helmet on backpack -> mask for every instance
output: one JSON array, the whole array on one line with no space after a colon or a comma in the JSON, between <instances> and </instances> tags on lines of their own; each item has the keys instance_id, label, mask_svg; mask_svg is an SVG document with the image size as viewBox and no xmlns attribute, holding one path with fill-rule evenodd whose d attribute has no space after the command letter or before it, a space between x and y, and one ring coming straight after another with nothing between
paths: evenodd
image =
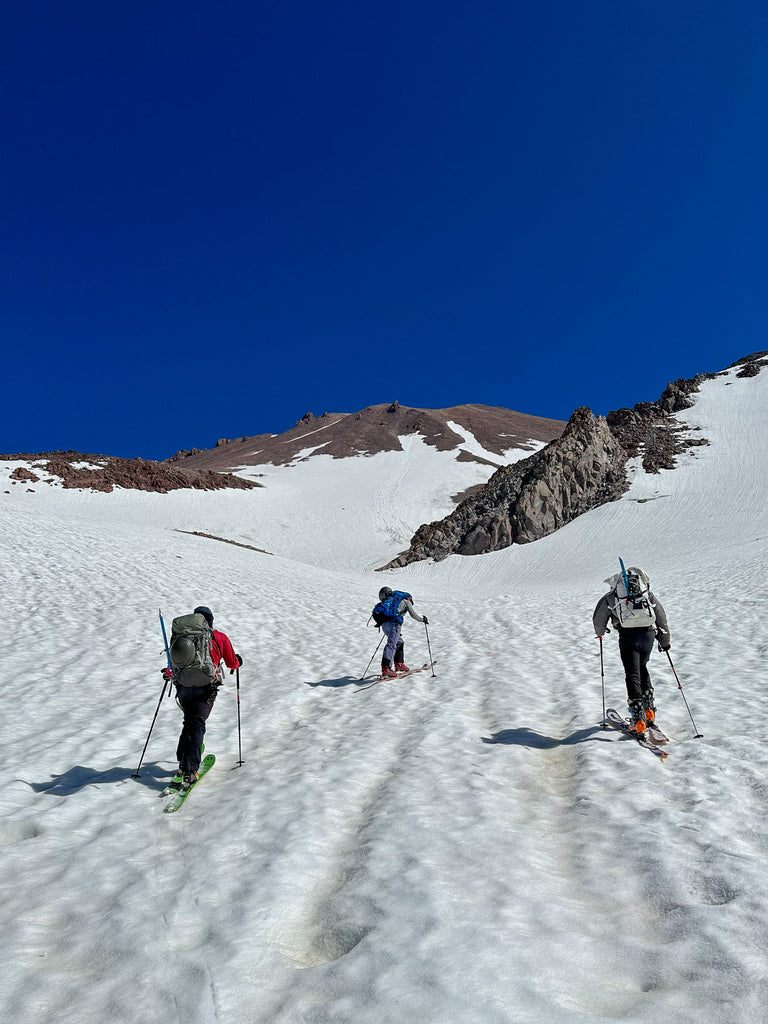
<instances>
[{"instance_id":1,"label":"helmet on backpack","mask_svg":"<svg viewBox=\"0 0 768 1024\"><path fill-rule=\"evenodd\" d=\"M189 688L208 686L217 680L217 666L211 651L213 633L208 617L213 618L209 608L200 607L194 613L174 618L172 624L169 648L169 657L173 681L178 686Z\"/></svg>"},{"instance_id":2,"label":"helmet on backpack","mask_svg":"<svg viewBox=\"0 0 768 1024\"><path fill-rule=\"evenodd\" d=\"M213 628L213 614L209 608L205 606L199 606L194 609L194 614L201 614L206 620L211 628Z\"/></svg>"},{"instance_id":3,"label":"helmet on backpack","mask_svg":"<svg viewBox=\"0 0 768 1024\"><path fill-rule=\"evenodd\" d=\"M170 661L173 668L180 670L186 668L191 665L194 660L196 653L196 648L194 642L187 637L181 636L172 639L169 652Z\"/></svg>"},{"instance_id":4,"label":"helmet on backpack","mask_svg":"<svg viewBox=\"0 0 768 1024\"><path fill-rule=\"evenodd\" d=\"M379 590L379 601L383 601L392 596L393 592L391 588L385 586Z\"/></svg>"}]
</instances>

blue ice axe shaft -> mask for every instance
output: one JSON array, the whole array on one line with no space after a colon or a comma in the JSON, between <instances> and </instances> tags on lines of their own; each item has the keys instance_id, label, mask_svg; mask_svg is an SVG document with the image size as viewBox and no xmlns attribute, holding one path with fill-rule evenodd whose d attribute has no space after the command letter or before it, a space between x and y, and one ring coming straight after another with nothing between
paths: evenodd
<instances>
[{"instance_id":1,"label":"blue ice axe shaft","mask_svg":"<svg viewBox=\"0 0 768 1024\"><path fill-rule=\"evenodd\" d=\"M626 590L628 596L629 594L629 582L627 572L625 566L621 557L619 557L620 566Z\"/></svg>"},{"instance_id":2,"label":"blue ice axe shaft","mask_svg":"<svg viewBox=\"0 0 768 1024\"><path fill-rule=\"evenodd\" d=\"M162 611L159 609L159 615L163 636L164 644L167 660L168 669L172 670L168 641Z\"/></svg>"},{"instance_id":3,"label":"blue ice axe shaft","mask_svg":"<svg viewBox=\"0 0 768 1024\"><path fill-rule=\"evenodd\" d=\"M163 698L169 685L169 679L164 679L163 687L142 752L136 771L132 776L134 778L140 778L140 770ZM166 654L168 662L168 669L171 670L171 664L166 632L161 610L159 614L163 635ZM168 692L170 697L171 690L169 687Z\"/></svg>"}]
</instances>

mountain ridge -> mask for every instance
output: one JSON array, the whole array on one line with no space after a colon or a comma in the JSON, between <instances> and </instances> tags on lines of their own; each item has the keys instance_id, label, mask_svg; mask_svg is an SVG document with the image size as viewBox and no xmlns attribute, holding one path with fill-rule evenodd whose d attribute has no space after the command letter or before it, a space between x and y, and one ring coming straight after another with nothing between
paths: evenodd
<instances>
[{"instance_id":1,"label":"mountain ridge","mask_svg":"<svg viewBox=\"0 0 768 1024\"><path fill-rule=\"evenodd\" d=\"M427 444L441 451L455 450L471 435L486 455L465 451L457 457L498 465L504 461L504 453L516 449L535 452L537 445L530 442L549 442L562 434L566 422L522 413L502 407L469 404L440 409L426 409L404 406L396 402L374 405L352 413L325 413L317 417L308 412L289 430L277 435L265 434L233 439L220 439L212 449L181 449L166 461L198 469L231 469L260 464L287 465L316 453L341 458L403 450L399 437L421 434ZM488 458L488 454L499 456L498 462Z\"/></svg>"}]
</instances>

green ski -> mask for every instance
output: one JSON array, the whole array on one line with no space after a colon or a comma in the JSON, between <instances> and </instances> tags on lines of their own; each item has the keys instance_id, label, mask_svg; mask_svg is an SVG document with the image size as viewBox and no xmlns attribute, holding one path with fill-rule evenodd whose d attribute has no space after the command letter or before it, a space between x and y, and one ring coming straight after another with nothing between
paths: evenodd
<instances>
[{"instance_id":1,"label":"green ski","mask_svg":"<svg viewBox=\"0 0 768 1024\"><path fill-rule=\"evenodd\" d=\"M188 789L179 789L172 794L164 809L166 813L175 812L182 806L190 794L196 787L215 763L215 755L209 754L204 757L200 767L197 781L191 785Z\"/></svg>"},{"instance_id":2,"label":"green ski","mask_svg":"<svg viewBox=\"0 0 768 1024\"><path fill-rule=\"evenodd\" d=\"M180 790L183 780L183 775L180 773L176 773L172 778L167 786L161 791L160 796L163 797L170 796Z\"/></svg>"},{"instance_id":3,"label":"green ski","mask_svg":"<svg viewBox=\"0 0 768 1024\"><path fill-rule=\"evenodd\" d=\"M177 792L181 789L183 780L183 773L179 770L171 779L166 787L161 791L160 796L165 797ZM200 753L204 753L205 748L204 744Z\"/></svg>"}]
</instances>

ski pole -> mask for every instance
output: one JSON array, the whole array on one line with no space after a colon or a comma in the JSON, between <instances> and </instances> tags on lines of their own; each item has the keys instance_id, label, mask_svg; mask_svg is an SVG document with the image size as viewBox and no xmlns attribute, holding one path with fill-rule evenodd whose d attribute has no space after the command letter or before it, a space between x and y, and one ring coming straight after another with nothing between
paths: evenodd
<instances>
[{"instance_id":1,"label":"ski pole","mask_svg":"<svg viewBox=\"0 0 768 1024\"><path fill-rule=\"evenodd\" d=\"M140 769L157 717L166 689L169 684L169 680L164 678L164 684L150 728L136 771L131 777L136 778L140 778Z\"/></svg>"},{"instance_id":2,"label":"ski pole","mask_svg":"<svg viewBox=\"0 0 768 1024\"><path fill-rule=\"evenodd\" d=\"M603 715L602 726L604 730L607 728L605 698L604 666L603 644L603 640L602 636L599 636L600 646L601 681Z\"/></svg>"},{"instance_id":3,"label":"ski pole","mask_svg":"<svg viewBox=\"0 0 768 1024\"><path fill-rule=\"evenodd\" d=\"M382 636L364 672L360 678L359 681L364 679L385 637Z\"/></svg>"},{"instance_id":4,"label":"ski pole","mask_svg":"<svg viewBox=\"0 0 768 1024\"><path fill-rule=\"evenodd\" d=\"M432 658L431 649L429 638L428 627L428 623L424 622L425 630L429 658L432 671L432 678L436 677L434 670L434 662Z\"/></svg>"},{"instance_id":5,"label":"ski pole","mask_svg":"<svg viewBox=\"0 0 768 1024\"><path fill-rule=\"evenodd\" d=\"M136 771L132 776L134 778L140 778L139 772L149 741L165 692L170 680L170 674L172 668L165 626L162 611L159 609L159 615L167 661L169 677L164 679L164 684L146 741Z\"/></svg>"},{"instance_id":6,"label":"ski pole","mask_svg":"<svg viewBox=\"0 0 768 1024\"><path fill-rule=\"evenodd\" d=\"M239 666L236 671L236 682L237 704L237 717L238 739L238 745L239 759L235 767L242 766L244 763L242 759L241 730L240 705L240 687Z\"/></svg>"},{"instance_id":7,"label":"ski pole","mask_svg":"<svg viewBox=\"0 0 768 1024\"><path fill-rule=\"evenodd\" d=\"M687 709L693 725L695 732L694 738L703 738L703 734L699 733L694 720L684 693L683 688L675 668L668 650L664 653L666 653L671 667Z\"/></svg>"}]
</instances>

